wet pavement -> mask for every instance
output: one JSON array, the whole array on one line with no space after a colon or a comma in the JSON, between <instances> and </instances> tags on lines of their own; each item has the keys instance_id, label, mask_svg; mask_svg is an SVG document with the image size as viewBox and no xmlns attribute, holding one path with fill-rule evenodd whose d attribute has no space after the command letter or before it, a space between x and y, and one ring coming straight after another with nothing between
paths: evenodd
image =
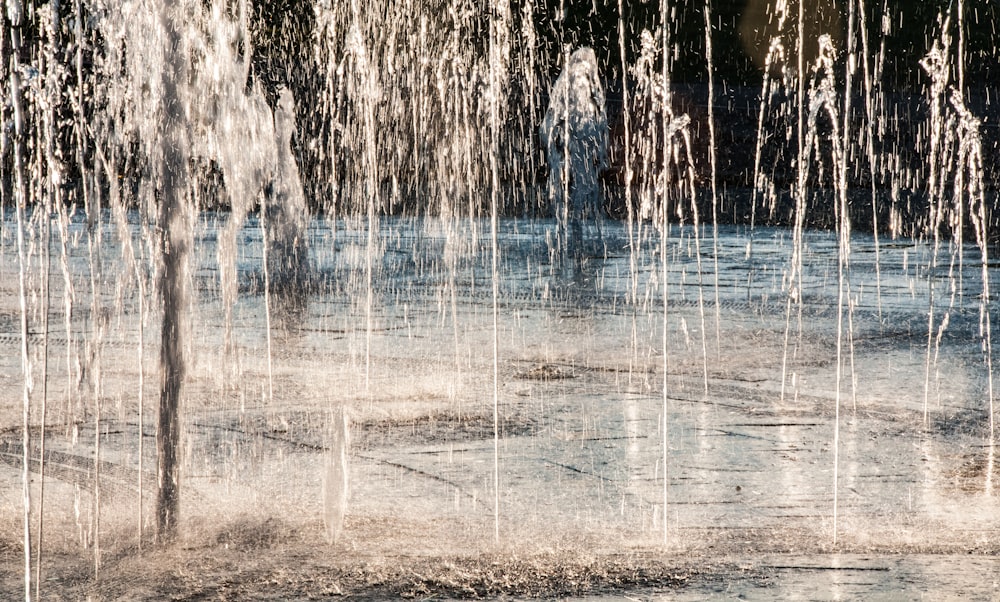
<instances>
[{"instance_id":1,"label":"wet pavement","mask_svg":"<svg viewBox=\"0 0 1000 602\"><path fill-rule=\"evenodd\" d=\"M344 408L351 418L350 489L343 535L333 548L366 557L406 552L446 559L502 545L529 554L550 550L608 553L652 549L666 558L719 557L735 568L726 575L663 591L639 588L609 599L897 599L997 596L993 557L998 511L989 423L989 383L980 308L983 269L978 249L942 250L936 260L925 243L853 238L849 265L840 279L836 233L810 232L803 238L801 274L792 269L794 238L789 230L723 228L719 235L674 227L665 247L649 227L633 244L623 223L606 223L604 248L579 269L557 270L545 242L551 221L501 221L495 298L488 223L384 220L375 247L351 224L315 222L310 233L315 286L306 306L289 315L265 306L259 291L260 235L252 222L239 235L240 289L227 353L223 301L217 287L215 224L207 217L199 231L185 405L184 512L193 532L242 516L318 530L331 495L322 482L331 456L331 417ZM50 334L43 337L33 316L31 348L40 371L42 340L48 342L49 364L46 448L46 524L60 545L84 555L102 535L107 550L132 544L141 517L148 534L154 497L157 312L140 323L138 298L113 269L98 273L92 304L87 241L81 226L69 263L76 299L68 333L64 324L62 275L54 275ZM0 294L0 418L0 497L8 510L20 505L20 370L16 256L3 255ZM117 265L120 249L105 239L104 264ZM16 511L2 516L5 531L16 532ZM41 422L36 386L33 425ZM144 383L140 420L139 367Z\"/></svg>"}]
</instances>

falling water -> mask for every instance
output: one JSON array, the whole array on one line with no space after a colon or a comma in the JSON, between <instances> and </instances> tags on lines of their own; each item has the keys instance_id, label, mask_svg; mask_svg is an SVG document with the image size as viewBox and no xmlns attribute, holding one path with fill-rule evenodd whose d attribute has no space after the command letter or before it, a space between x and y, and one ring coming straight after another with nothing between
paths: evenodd
<instances>
[{"instance_id":1,"label":"falling water","mask_svg":"<svg viewBox=\"0 0 1000 602\"><path fill-rule=\"evenodd\" d=\"M526 558L645 549L687 552L717 545L727 560L774 548L881 553L884 549L957 550L973 546L967 535L996 512L992 320L992 109L972 71L983 18L961 0L939 19L912 58L891 56L900 29L890 3L837 5L839 18L824 20L808 2L749 2L740 16L721 2L643 4L493 3L487 12L461 0L305 2L303 14L264 18L271 5L238 2L74 0L28 11L10 0L4 22L3 195L0 271L13 276L0 291L0 344L19 347L0 375L0 389L22 403L0 407L0 469L16 471L21 501L0 518L19 529L26 597L74 584L53 579L69 557L87 559L86 581L100 591L120 575L125 556L142 565L166 548L146 546L151 531L170 551L219 550L255 561L274 544L351 564L363 557L389 563L411 553L434 562L507 553ZM544 188L549 167L537 132L568 55L590 46L605 90L609 164L600 181L607 220L580 228L604 239L581 255L570 279L559 267L567 236ZM908 60L920 98L890 81L893 62ZM149 445L148 395L158 394L155 451ZM733 49L748 56L742 83L733 75ZM41 26L37 40L25 37L22 19ZM736 549L750 529L765 543ZM155 351L158 380L145 378ZM749 28L757 38L728 40Z\"/></svg>"},{"instance_id":2,"label":"falling water","mask_svg":"<svg viewBox=\"0 0 1000 602\"><path fill-rule=\"evenodd\" d=\"M714 105L715 99L712 46L712 23L711 0L706 0L704 7L705 27L705 50L708 97L707 105L708 109L707 115L709 138L708 142L710 169L710 178L713 245L712 251L714 280L713 285L715 314L716 348L717 359L721 359L721 308L719 282L719 203L718 183ZM706 366L706 381L708 380L708 370Z\"/></svg>"},{"instance_id":3,"label":"falling water","mask_svg":"<svg viewBox=\"0 0 1000 602\"><path fill-rule=\"evenodd\" d=\"M7 16L11 23L12 53L9 76L10 95L16 137L14 147L15 198L17 222L18 294L20 310L20 344L21 372L23 376L22 399L23 403L22 418L22 487L24 574L24 592L26 601L31 598L31 495L29 475L30 433L30 402L33 385L31 360L28 354L28 318L26 279L27 264L25 230L27 226L25 211L28 201L26 176L27 168L21 142L24 128L23 103L21 96L20 65L19 58L22 43L21 32L23 8L20 2L14 1L7 4Z\"/></svg>"},{"instance_id":4,"label":"falling water","mask_svg":"<svg viewBox=\"0 0 1000 602\"><path fill-rule=\"evenodd\" d=\"M491 179L490 196L492 310L493 384L493 475L494 541L500 541L500 414L499 287L499 191L499 149L497 144L501 129L500 123L504 115L501 108L505 103L504 85L507 75L509 55L509 4L504 0L493 8L494 12L490 15L489 52L490 75L489 80L489 124L492 134L493 145L489 154Z\"/></svg>"}]
</instances>

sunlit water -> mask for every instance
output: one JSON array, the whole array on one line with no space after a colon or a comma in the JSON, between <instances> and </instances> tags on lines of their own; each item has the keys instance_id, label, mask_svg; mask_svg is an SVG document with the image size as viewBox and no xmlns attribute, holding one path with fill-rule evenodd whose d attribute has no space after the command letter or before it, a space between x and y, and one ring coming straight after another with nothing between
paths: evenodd
<instances>
[{"instance_id":1,"label":"sunlit water","mask_svg":"<svg viewBox=\"0 0 1000 602\"><path fill-rule=\"evenodd\" d=\"M370 521L385 522L378 550L420 534L424 547L459 552L488 544L497 498L500 534L506 541L587 541L609 550L659 543L665 529L670 548L702 549L716 540L747 537L750 549L811 551L830 541L832 526L835 323L838 291L836 233L810 232L804 236L802 327L793 324L782 387L787 312L782 290L792 252L789 231L758 228L749 257L750 231L727 226L719 234L719 325L712 306L700 308L692 229L675 228L668 240L667 377L662 372L663 299L656 292L660 238L650 237L639 253L638 304L628 302L632 274L623 224L606 224L607 253L568 280L551 265L545 235L556 227L553 221L501 220L499 236L499 492L493 489L491 266L477 223L450 230L437 220L382 219L370 333L365 302L348 283L365 281L367 232L317 218L309 224L312 291L300 313L276 317L269 365L261 280L261 234L254 218L238 233L239 293L232 311L234 348L228 355L214 257L223 215L205 214L195 230L195 294L191 301L190 374L184 401L182 512L187 525L266 516L311 528L324 521L324 480L337 412L346 411L352 427L344 541L351 542ZM976 545L986 536L997 505L991 483L986 371L980 342L977 252L970 247L961 281L928 270L928 244L902 239L881 248L881 305L876 300L871 240L857 236L850 273L853 328L841 403L838 540L850 550L946 550ZM54 309L47 338L30 319L32 350L46 339L50 353L46 447L46 524L53 541L91 547L102 528L107 549L139 539L138 370L145 370L146 398L155 400L157 319L150 313L143 328L145 360L140 364L137 289L118 290L113 277L121 250L108 231L102 252L108 268L90 303L87 224L74 220L69 251L77 303L68 337ZM7 275L17 269L14 255L3 253L2 321L4 414L18 412L17 295ZM5 522L13 521L20 475L20 432L7 430L2 442ZM155 414L147 407L142 418L145 446L142 520L148 537L151 531ZM930 289L939 288L949 326L934 346L927 375L927 316ZM450 271L441 262L446 234L458 232L472 249ZM663 382L667 383L667 465L662 463ZM95 423L101 426L99 464L95 464ZM61 296L59 278L52 277L53 296ZM709 333L698 328L704 312Z\"/></svg>"},{"instance_id":2,"label":"sunlit water","mask_svg":"<svg viewBox=\"0 0 1000 602\"><path fill-rule=\"evenodd\" d=\"M615 174L601 188L625 220L575 224L572 267L556 220L501 217L546 212L534 162L549 73L532 9L499 2L486 17L456 1L441 16L431 3L314 3L308 49L321 83L299 98L250 77L252 37L247 3L166 2L72 5L72 16L33 11L39 37L22 41L20 1L7 5L11 47L8 133L11 201L0 235L0 460L0 525L23 543L25 595L39 587L46 548L85 557L99 576L103 558L171 537L175 517L182 536L228 545L232 525L279 524L365 557L405 552L443 558L504 545L528 552L554 548L619 553L638 548L700 554L800 554L801 564L755 559L756 576L776 573L791 593L813 563L836 564L842 557L820 553L961 552L987 545L996 508L990 233L980 122L965 84L965 3L943 15L912 68L928 78L920 122L897 119L915 99L892 99L881 84L886 42L896 24L850 1L833 31L815 32L803 4L777 3L767 29L755 141L740 160L749 189L725 192L717 187L715 120L726 101L714 85L712 5L704 4L707 105L681 110L671 82L674 10L665 2L650 29L626 32L628 9L619 2L617 74L587 75L621 82L621 110L609 144ZM167 522L156 514L171 474L157 424L167 366L180 393L180 511ZM848 556L804 588L849 595L838 576L885 568ZM938 574L949 566L916 558L889 575ZM718 226L720 205L749 217L749 227ZM307 216L305 188L327 217Z\"/></svg>"}]
</instances>

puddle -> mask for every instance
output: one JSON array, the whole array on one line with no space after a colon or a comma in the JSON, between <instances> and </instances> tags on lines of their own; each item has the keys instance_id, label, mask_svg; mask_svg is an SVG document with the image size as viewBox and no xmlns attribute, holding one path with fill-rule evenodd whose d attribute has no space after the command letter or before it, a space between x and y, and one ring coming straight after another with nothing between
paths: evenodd
<instances>
[{"instance_id":1,"label":"puddle","mask_svg":"<svg viewBox=\"0 0 1000 602\"><path fill-rule=\"evenodd\" d=\"M275 333L269 366L262 298L245 291L234 308L233 353L226 355L221 303L211 284L215 237L200 240L199 294L192 306L191 368L185 390L182 507L187 534L178 567L211 550L248 547L244 562L268 567L268 548L287 546L308 560L297 571L328 570L319 558L334 554L340 571L375 561L410 565L413 555L440 568L499 547L514 557L542 558L531 570L543 571L546 556L611 558L641 552L635 568L677 564L691 579L594 582L595 599L574 585L544 591L567 599L674 600L714 598L781 599L996 597L997 569L990 563L998 509L985 399L986 376L978 335L978 301L970 294L951 308L950 329L928 359L926 281L919 282L920 248L881 249L881 306L867 293L856 293L853 354L843 345L838 407L836 337L837 299L835 235L809 233L801 332L780 288L791 250L779 231L758 230L752 267L742 229L722 229L718 321L712 284L699 293L695 260L683 235L672 242L666 315L656 282L661 268L649 262L635 274L640 301L627 302L632 280L621 224L608 224L610 258L593 261L583 278L568 282L549 274L535 239L543 240L547 222L504 222L495 386L489 256L473 253L455 274L413 267L432 264L445 242L410 222L383 221L386 252L371 312L366 312L356 267L332 251L329 223L312 227L315 268L323 280L292 328ZM85 579L98 551L107 575L127 575L131 567L158 562L157 552L135 553L141 524L146 543L153 534L158 325L154 313L140 331L134 297L119 302L109 282L99 290L101 344L95 344L89 299L78 298L69 334L53 319L46 434L45 521L50 570L60 578ZM10 320L0 319L1 346L0 545L9 555L17 551L21 482L19 340ZM322 542L323 483L333 415L342 407L351 418L350 489L343 536L332 548ZM248 226L240 262L243 278L252 279L260 240ZM390 599L402 591L368 583L357 593ZM853 271L855 291L871 290L874 273ZM0 316L14 315L16 295L3 289ZM360 244L364 233L340 231L337 245ZM142 428L139 419L139 360L144 373ZM975 291L975 270L970 259L964 286ZM450 595L460 590L429 587L423 595ZM699 572L699 557L725 566ZM37 461L32 466L36 495L40 479ZM194 595L181 584L171 595ZM1 587L17 592L13 575ZM871 243L858 236L859 254Z\"/></svg>"}]
</instances>

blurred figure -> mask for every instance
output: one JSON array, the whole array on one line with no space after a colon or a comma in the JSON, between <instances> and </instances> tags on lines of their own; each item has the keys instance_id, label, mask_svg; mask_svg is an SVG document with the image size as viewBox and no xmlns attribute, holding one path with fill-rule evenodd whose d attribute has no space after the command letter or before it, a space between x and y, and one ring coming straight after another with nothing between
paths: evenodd
<instances>
[{"instance_id":1,"label":"blurred figure","mask_svg":"<svg viewBox=\"0 0 1000 602\"><path fill-rule=\"evenodd\" d=\"M269 292L274 298L278 308L294 314L304 305L309 273L307 236L308 216L303 190L291 143L296 128L295 115L295 101L290 90L282 88L273 113L275 142L275 162L271 180L267 187L264 207L266 224L267 264L269 279Z\"/></svg>"},{"instance_id":2,"label":"blurred figure","mask_svg":"<svg viewBox=\"0 0 1000 602\"><path fill-rule=\"evenodd\" d=\"M540 138L549 163L548 194L558 222L557 250L564 263L570 256L578 267L585 253L584 236L584 221L589 218L596 224L598 245L601 238L601 223L604 216L599 179L600 172L608 168L608 130L604 92L599 76L595 53L590 47L584 47L573 52L551 90L549 106L540 129Z\"/></svg>"}]
</instances>

